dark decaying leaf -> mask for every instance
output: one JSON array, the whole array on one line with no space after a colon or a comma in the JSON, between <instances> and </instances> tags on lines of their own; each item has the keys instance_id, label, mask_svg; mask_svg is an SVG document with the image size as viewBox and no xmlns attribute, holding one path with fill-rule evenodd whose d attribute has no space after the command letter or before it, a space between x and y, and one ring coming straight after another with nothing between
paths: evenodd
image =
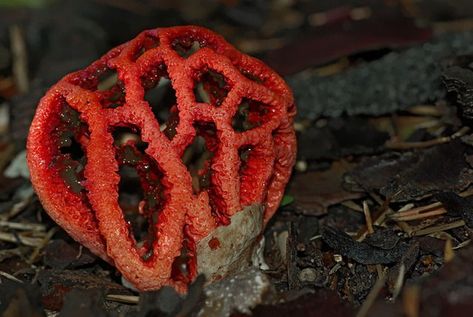
<instances>
[{"instance_id":1,"label":"dark decaying leaf","mask_svg":"<svg viewBox=\"0 0 473 317\"><path fill-rule=\"evenodd\" d=\"M43 306L47 309L54 310L60 310L63 305L65 295L74 289L87 290L97 289L102 291L106 294L110 293L117 294L130 294L130 291L106 277L94 274L84 270L55 270L51 269L41 271L38 276L38 280L41 286L41 293Z\"/></svg>"},{"instance_id":2,"label":"dark decaying leaf","mask_svg":"<svg viewBox=\"0 0 473 317\"><path fill-rule=\"evenodd\" d=\"M422 279L409 283L405 286L403 300L392 303L386 303L383 298L378 298L378 301L370 311L370 316L387 316L400 317L405 316L405 308L411 309L417 307L416 316L436 317L445 316L451 317L458 316L470 316L473 309L473 267L471 264L473 260L473 246L470 245L456 253L452 261L448 263L436 273L427 278ZM416 305L413 307L408 307L408 305Z\"/></svg>"},{"instance_id":3,"label":"dark decaying leaf","mask_svg":"<svg viewBox=\"0 0 473 317\"><path fill-rule=\"evenodd\" d=\"M193 312L198 312L204 300L205 296L203 290L205 279L204 275L199 275L195 281L190 285L187 294L183 296L177 293L173 288L166 286L156 291L145 292L141 293L139 302L137 312L131 312L126 316L133 317L152 317L188 316Z\"/></svg>"},{"instance_id":4,"label":"dark decaying leaf","mask_svg":"<svg viewBox=\"0 0 473 317\"><path fill-rule=\"evenodd\" d=\"M454 59L453 65L445 70L442 75L443 80L448 91L456 94L456 98L460 108L460 112L465 119L473 120L473 70L472 66L473 58L472 54L467 56L461 56Z\"/></svg>"},{"instance_id":5,"label":"dark decaying leaf","mask_svg":"<svg viewBox=\"0 0 473 317\"><path fill-rule=\"evenodd\" d=\"M392 153L378 157L372 157L365 160L347 176L346 181L357 184L367 191L378 191L393 202L402 202L421 198L442 191L451 191L460 192L473 182L473 171L465 159L465 154L469 148L458 139L449 143L423 150L405 153Z\"/></svg>"},{"instance_id":6,"label":"dark decaying leaf","mask_svg":"<svg viewBox=\"0 0 473 317\"><path fill-rule=\"evenodd\" d=\"M322 240L337 252L362 264L387 264L397 262L407 250L410 246L404 242L400 242L392 249L388 250L377 248L363 242L357 242L345 233L336 229L328 227L324 227L322 231Z\"/></svg>"},{"instance_id":7,"label":"dark decaying leaf","mask_svg":"<svg viewBox=\"0 0 473 317\"><path fill-rule=\"evenodd\" d=\"M317 28L308 36L277 50L272 51L267 54L265 61L283 75L289 75L305 69L311 66L324 64L344 56L360 52L390 47L391 48L405 46L429 40L432 32L429 28L420 28L413 19L409 19L399 14L384 15L358 21L345 20L344 23L333 23Z\"/></svg>"},{"instance_id":8,"label":"dark decaying leaf","mask_svg":"<svg viewBox=\"0 0 473 317\"><path fill-rule=\"evenodd\" d=\"M266 317L283 317L287 316L296 317L323 317L327 316L336 317L347 317L355 315L352 307L347 306L334 291L323 289L310 294L301 296L294 300L285 302L275 305L258 306L253 311L253 316Z\"/></svg>"},{"instance_id":9,"label":"dark decaying leaf","mask_svg":"<svg viewBox=\"0 0 473 317\"><path fill-rule=\"evenodd\" d=\"M389 269L389 271L387 279L387 283L392 292L396 286L397 281L399 277L401 266L403 266L404 274L410 272L417 260L420 250L419 243L415 242L416 243L411 243L409 247L401 259L396 265Z\"/></svg>"},{"instance_id":10,"label":"dark decaying leaf","mask_svg":"<svg viewBox=\"0 0 473 317\"><path fill-rule=\"evenodd\" d=\"M452 192L443 192L438 194L434 196L440 201L447 210L448 214L452 216L457 216L461 217L469 228L473 228L473 197L464 198Z\"/></svg>"},{"instance_id":11,"label":"dark decaying leaf","mask_svg":"<svg viewBox=\"0 0 473 317\"><path fill-rule=\"evenodd\" d=\"M339 204L328 208L328 212L326 217L321 220L321 224L327 226L335 228L347 232L355 232L366 223L363 213L355 211L354 210Z\"/></svg>"},{"instance_id":12,"label":"dark decaying leaf","mask_svg":"<svg viewBox=\"0 0 473 317\"><path fill-rule=\"evenodd\" d=\"M74 268L94 263L97 259L97 257L91 253L88 249L81 246L75 242L69 244L65 241L61 239L57 239L51 241L45 248L44 252L43 261L44 264L54 269L59 269Z\"/></svg>"},{"instance_id":13,"label":"dark decaying leaf","mask_svg":"<svg viewBox=\"0 0 473 317\"><path fill-rule=\"evenodd\" d=\"M441 82L442 60L473 51L473 31L461 33L448 34L436 38L426 45L420 45L398 53L391 53L379 59L332 76L326 77L304 73L297 74L288 78L289 82L294 91L298 105L298 116L302 118L314 119L321 115L336 117L344 113L351 115L360 114L380 115L411 107L417 104L436 101L445 96L446 91Z\"/></svg>"},{"instance_id":14,"label":"dark decaying leaf","mask_svg":"<svg viewBox=\"0 0 473 317\"><path fill-rule=\"evenodd\" d=\"M398 243L401 239L397 232L390 228L380 228L376 230L375 229L374 233L368 235L364 240L364 242L374 247L382 249L387 250L393 249Z\"/></svg>"},{"instance_id":15,"label":"dark decaying leaf","mask_svg":"<svg viewBox=\"0 0 473 317\"><path fill-rule=\"evenodd\" d=\"M82 290L74 289L65 295L64 304L60 312L59 317L81 317L85 316L104 317L109 317L114 316L105 310L103 293L99 290L95 289L89 290Z\"/></svg>"},{"instance_id":16,"label":"dark decaying leaf","mask_svg":"<svg viewBox=\"0 0 473 317\"><path fill-rule=\"evenodd\" d=\"M318 127L314 125L301 133L298 139L298 158L306 160L331 159L338 159L348 155L372 154L382 149L389 136L386 132L379 131L373 126L367 118L359 117L351 117L347 118L340 118L328 119L327 124L322 127Z\"/></svg>"},{"instance_id":17,"label":"dark decaying leaf","mask_svg":"<svg viewBox=\"0 0 473 317\"><path fill-rule=\"evenodd\" d=\"M438 316L438 312L443 312L441 316L466 316L470 315L473 308L473 267L471 264L473 260L473 247L469 245L466 249L462 250L456 254L455 258L431 278L422 283L422 295L421 316Z\"/></svg>"},{"instance_id":18,"label":"dark decaying leaf","mask_svg":"<svg viewBox=\"0 0 473 317\"><path fill-rule=\"evenodd\" d=\"M332 163L331 169L324 171L311 171L306 173L294 175L294 176L289 186L288 193L295 198L294 207L303 214L314 215L318 215L326 213L328 207L334 204L347 200L361 197L364 194L346 191L342 186L343 180L343 175L352 169L352 165L342 161Z\"/></svg>"},{"instance_id":19,"label":"dark decaying leaf","mask_svg":"<svg viewBox=\"0 0 473 317\"><path fill-rule=\"evenodd\" d=\"M41 306L41 298L39 290L36 286L28 284L22 284L2 277L0 281L0 316L9 317L23 317L27 316L34 317L42 317L46 316Z\"/></svg>"}]
</instances>

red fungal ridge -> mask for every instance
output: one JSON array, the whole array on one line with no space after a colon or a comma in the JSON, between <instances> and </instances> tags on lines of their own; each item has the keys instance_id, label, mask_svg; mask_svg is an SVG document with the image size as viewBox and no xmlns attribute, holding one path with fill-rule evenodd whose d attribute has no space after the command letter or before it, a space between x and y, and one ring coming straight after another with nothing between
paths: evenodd
<instances>
[{"instance_id":1,"label":"red fungal ridge","mask_svg":"<svg viewBox=\"0 0 473 317\"><path fill-rule=\"evenodd\" d=\"M277 209L294 163L296 147L293 123L295 108L291 91L280 77L260 61L239 52L218 35L206 29L193 26L185 26L144 31L134 39L114 49L85 69L66 76L50 89L40 102L30 130L27 147L32 182L45 208L54 220L73 237L104 259L115 265L125 278L141 290L152 290L168 284L183 292L197 274L195 245L218 226L228 224L232 215L252 204L263 204L265 224ZM119 204L119 168L124 165L133 166L139 176L144 198L137 211L149 219L148 237L144 246L138 246ZM150 105L145 98L145 92L157 85L161 78L169 79L176 96L167 121L157 122L154 111L161 103ZM135 143L114 144L114 127L133 127L147 146L143 150ZM197 138L204 140L205 148L199 161L185 162L186 153ZM60 119L70 110L75 119ZM68 143L74 143L75 149L68 149ZM196 83L198 93L202 95L196 99Z\"/></svg>"}]
</instances>

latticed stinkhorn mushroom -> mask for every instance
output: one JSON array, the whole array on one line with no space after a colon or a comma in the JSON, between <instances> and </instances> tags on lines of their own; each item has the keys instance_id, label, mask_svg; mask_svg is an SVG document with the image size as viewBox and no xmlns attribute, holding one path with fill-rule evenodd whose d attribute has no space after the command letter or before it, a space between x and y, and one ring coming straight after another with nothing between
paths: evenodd
<instances>
[{"instance_id":1,"label":"latticed stinkhorn mushroom","mask_svg":"<svg viewBox=\"0 0 473 317\"><path fill-rule=\"evenodd\" d=\"M202 27L184 26L144 31L134 39L115 48L85 69L67 75L51 88L41 100L31 126L27 144L28 162L34 187L44 207L51 217L75 239L105 260L116 266L126 279L140 290L156 289L164 285L171 285L182 292L197 274L203 272L215 280L235 268L238 257L245 257L264 226L277 209L294 163L296 149L293 122L295 107L290 89L278 75L258 60L240 53L220 36ZM126 168L134 170L142 194L134 212L146 220L147 228L142 241L134 235L124 207L120 202L121 171ZM160 88L167 87L175 92L175 96L163 97ZM165 114L164 104L166 99L170 104ZM156 103L149 94L160 97Z\"/></svg>"}]
</instances>

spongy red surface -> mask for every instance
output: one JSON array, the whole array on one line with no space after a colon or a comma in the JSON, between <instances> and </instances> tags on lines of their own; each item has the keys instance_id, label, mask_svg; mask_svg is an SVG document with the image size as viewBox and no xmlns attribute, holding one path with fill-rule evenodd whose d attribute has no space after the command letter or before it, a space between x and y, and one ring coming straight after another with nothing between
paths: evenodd
<instances>
[{"instance_id":1,"label":"spongy red surface","mask_svg":"<svg viewBox=\"0 0 473 317\"><path fill-rule=\"evenodd\" d=\"M86 69L67 75L49 90L40 103L31 127L27 145L28 159L33 184L45 208L54 220L75 239L117 267L128 280L141 290L157 289L163 285L171 285L182 291L188 281L172 275L173 263L180 256L184 243L189 251L198 240L207 235L217 226L227 223L233 214L253 203L265 204L265 222L269 220L278 207L295 160L295 134L292 126L295 108L291 91L280 77L261 62L239 52L218 35L202 27L184 26L144 31L134 39L112 50ZM142 250L138 248L118 202L119 168L122 163L116 160L120 149L115 145L112 133L116 127L134 127L147 144L146 159L154 161L155 174L160 176L160 201L157 212L151 256L144 259ZM162 77L168 77L176 93L176 104L173 108L174 117L162 131L145 97L146 90ZM209 185L198 192L193 189L192 178L182 159L183 153L197 135L202 136L213 155L210 161L199 173L209 175ZM70 155L61 153L58 134L68 129L68 124L72 126L72 134L84 151L86 159L83 170L74 176L79 188L64 179L64 173L76 166ZM100 76L110 69L118 73L118 83L106 91L98 89ZM204 102L198 102L193 89L200 80L210 97ZM76 121L64 120L64 111L68 106L80 114L80 129ZM245 116L243 127L237 126L234 119L243 112ZM219 75L221 79L202 79L208 71ZM191 280L196 269L191 269Z\"/></svg>"}]
</instances>

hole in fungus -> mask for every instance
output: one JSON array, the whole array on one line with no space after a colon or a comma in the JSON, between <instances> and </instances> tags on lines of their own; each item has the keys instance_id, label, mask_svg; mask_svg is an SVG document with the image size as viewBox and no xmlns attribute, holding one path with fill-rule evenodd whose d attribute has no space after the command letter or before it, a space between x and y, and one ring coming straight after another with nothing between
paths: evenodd
<instances>
[{"instance_id":1,"label":"hole in fungus","mask_svg":"<svg viewBox=\"0 0 473 317\"><path fill-rule=\"evenodd\" d=\"M101 104L103 108L116 108L123 105L125 102L125 87L122 81L118 77L118 73L114 69L108 69L99 76L97 87L97 94L99 98Z\"/></svg>"},{"instance_id":2,"label":"hole in fungus","mask_svg":"<svg viewBox=\"0 0 473 317\"><path fill-rule=\"evenodd\" d=\"M210 188L211 176L211 163L218 144L218 140L216 136L216 128L214 123L197 123L193 126L196 130L196 136L191 144L186 149L182 157L182 161L186 166L192 178L192 184L194 193L197 194Z\"/></svg>"},{"instance_id":3,"label":"hole in fungus","mask_svg":"<svg viewBox=\"0 0 473 317\"><path fill-rule=\"evenodd\" d=\"M142 141L138 129L133 127L120 127L113 130L114 143L116 150L116 157L119 167L120 182L119 185L119 204L125 219L129 225L130 234L134 239L136 247L144 260L149 259L153 254L152 246L155 240L156 234L155 230L159 213L164 204L164 198L163 187L161 183L163 175L159 168L153 159L145 153L148 144Z\"/></svg>"},{"instance_id":4,"label":"hole in fungus","mask_svg":"<svg viewBox=\"0 0 473 317\"><path fill-rule=\"evenodd\" d=\"M172 264L171 273L171 280L183 282L188 285L196 274L196 271L195 244L191 240L185 232L184 237L183 244L180 255L175 258Z\"/></svg>"},{"instance_id":5,"label":"hole in fungus","mask_svg":"<svg viewBox=\"0 0 473 317\"><path fill-rule=\"evenodd\" d=\"M223 75L219 73L212 70L207 70L202 72L198 73L197 77L194 83L194 93L196 101L211 104L217 107L221 105L228 94L230 88L228 82Z\"/></svg>"},{"instance_id":6,"label":"hole in fungus","mask_svg":"<svg viewBox=\"0 0 473 317\"><path fill-rule=\"evenodd\" d=\"M53 131L54 139L57 140L57 151L53 161L55 166L58 170L60 176L71 191L77 194L83 193L84 188L82 184L84 180L84 169L87 159L81 144L87 143L89 136L88 125L80 120L80 114L63 100L63 104L59 113L59 123Z\"/></svg>"},{"instance_id":7,"label":"hole in fungus","mask_svg":"<svg viewBox=\"0 0 473 317\"><path fill-rule=\"evenodd\" d=\"M232 125L236 132L242 132L247 131L260 126L269 121L270 107L264 103L246 98L244 98L238 107L237 111L232 120Z\"/></svg>"},{"instance_id":8,"label":"hole in fungus","mask_svg":"<svg viewBox=\"0 0 473 317\"><path fill-rule=\"evenodd\" d=\"M174 51L176 51L181 57L186 58L187 58L196 52L201 48L205 46L203 41L199 41L194 39L190 37L181 37L183 38L178 38L173 40L171 45Z\"/></svg>"},{"instance_id":9,"label":"hole in fungus","mask_svg":"<svg viewBox=\"0 0 473 317\"><path fill-rule=\"evenodd\" d=\"M114 71L109 69L106 65L108 61L114 58L120 54L121 50L115 49L108 53L109 60L103 60L98 64L94 64L83 70L75 73L73 75L69 80L71 84L79 86L84 89L92 91L96 91L98 86L102 79L107 77Z\"/></svg>"},{"instance_id":10,"label":"hole in fungus","mask_svg":"<svg viewBox=\"0 0 473 317\"><path fill-rule=\"evenodd\" d=\"M248 145L241 147L238 152L239 154L240 162L239 173L240 175L246 170L248 161L249 160L252 149L252 146Z\"/></svg>"},{"instance_id":11,"label":"hole in fungus","mask_svg":"<svg viewBox=\"0 0 473 317\"><path fill-rule=\"evenodd\" d=\"M136 51L133 55L132 57L132 61L135 61L148 50L158 47L160 43L159 38L152 34L148 33L146 33L141 41L141 42Z\"/></svg>"},{"instance_id":12,"label":"hole in fungus","mask_svg":"<svg viewBox=\"0 0 473 317\"><path fill-rule=\"evenodd\" d=\"M159 66L153 67L145 74L141 77L142 84L145 90L145 99L149 104L155 117L159 123L161 131L166 135L168 139L172 140L176 133L176 128L179 122L179 115L177 107L177 103L176 92L173 87L164 64L160 64Z\"/></svg>"}]
</instances>

